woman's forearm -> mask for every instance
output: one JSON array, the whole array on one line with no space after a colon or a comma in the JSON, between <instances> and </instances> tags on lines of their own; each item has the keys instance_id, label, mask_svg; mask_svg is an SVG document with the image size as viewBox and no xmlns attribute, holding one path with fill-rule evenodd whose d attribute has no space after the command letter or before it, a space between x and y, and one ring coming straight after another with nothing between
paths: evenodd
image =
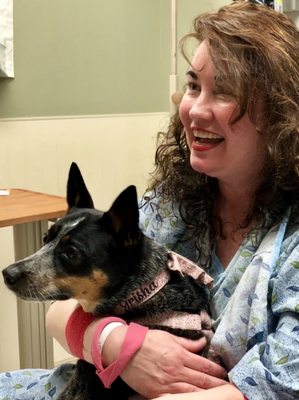
<instances>
[{"instance_id":1,"label":"woman's forearm","mask_svg":"<svg viewBox=\"0 0 299 400\"><path fill-rule=\"evenodd\" d=\"M228 384L218 387L198 392L188 393L172 394L163 396L163 400L244 400L245 398L244 396L234 384L228 383ZM160 397L155 400L161 400L161 397Z\"/></svg>"},{"instance_id":2,"label":"woman's forearm","mask_svg":"<svg viewBox=\"0 0 299 400\"><path fill-rule=\"evenodd\" d=\"M77 307L79 307L79 303L73 299L61 301L56 301L51 304L46 315L46 329L48 334L56 339L59 343L66 351L70 352L65 335L65 328L68 320L70 316Z\"/></svg>"},{"instance_id":3,"label":"woman's forearm","mask_svg":"<svg viewBox=\"0 0 299 400\"><path fill-rule=\"evenodd\" d=\"M71 354L67 341L65 330L67 323L71 315L79 306L79 304L76 300L70 299L71 300L60 301L56 301L50 305L49 309L46 316L46 325L47 333L58 341L61 346ZM103 364L106 366L116 359L126 332L126 326L124 326L119 328L112 348L105 352L103 352ZM84 335L83 346L83 351L84 359L89 362L92 362L91 351L91 343L94 331L100 319L95 319L87 328Z\"/></svg>"}]
</instances>

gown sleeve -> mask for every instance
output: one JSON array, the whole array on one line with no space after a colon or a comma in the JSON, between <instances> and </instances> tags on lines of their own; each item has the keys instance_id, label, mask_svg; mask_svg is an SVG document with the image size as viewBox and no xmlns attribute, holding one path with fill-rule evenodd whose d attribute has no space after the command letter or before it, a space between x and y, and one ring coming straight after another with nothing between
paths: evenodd
<instances>
[{"instance_id":1,"label":"gown sleeve","mask_svg":"<svg viewBox=\"0 0 299 400\"><path fill-rule=\"evenodd\" d=\"M265 341L255 344L234 367L229 374L230 379L249 400L262 400L267 399L276 400L299 399L299 244L294 245L290 243L278 260L269 282L268 304L270 305L268 322L270 332Z\"/></svg>"}]
</instances>

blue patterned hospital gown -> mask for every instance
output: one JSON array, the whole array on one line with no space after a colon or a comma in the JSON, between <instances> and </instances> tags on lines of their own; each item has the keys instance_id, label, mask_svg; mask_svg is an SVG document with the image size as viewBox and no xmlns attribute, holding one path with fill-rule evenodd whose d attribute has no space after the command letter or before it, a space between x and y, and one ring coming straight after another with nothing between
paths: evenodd
<instances>
[{"instance_id":1,"label":"blue patterned hospital gown","mask_svg":"<svg viewBox=\"0 0 299 400\"><path fill-rule=\"evenodd\" d=\"M299 399L299 223L295 224L287 214L282 223L267 230L252 233L250 237L246 238L225 271L215 255L209 273L216 279L211 292L211 306L216 331L212 343L214 348L221 356L229 373L229 378L249 400L276 400ZM73 371L73 366L65 365L53 371L41 370L26 370L0 374L0 400L48 400L57 398ZM196 254L190 242L177 243L187 229L178 216L178 210L154 198L148 198L140 208L141 227L146 235L191 259L195 260Z\"/></svg>"}]
</instances>

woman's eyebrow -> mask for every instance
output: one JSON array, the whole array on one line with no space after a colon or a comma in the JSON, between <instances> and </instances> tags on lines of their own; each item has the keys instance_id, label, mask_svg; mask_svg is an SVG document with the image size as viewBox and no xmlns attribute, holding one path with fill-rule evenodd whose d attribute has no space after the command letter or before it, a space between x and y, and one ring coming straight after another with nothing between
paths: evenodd
<instances>
[{"instance_id":1,"label":"woman's eyebrow","mask_svg":"<svg viewBox=\"0 0 299 400\"><path fill-rule=\"evenodd\" d=\"M198 78L197 74L192 70L188 70L190 71L187 71L186 76L187 76L189 75L192 79L197 80Z\"/></svg>"}]
</instances>

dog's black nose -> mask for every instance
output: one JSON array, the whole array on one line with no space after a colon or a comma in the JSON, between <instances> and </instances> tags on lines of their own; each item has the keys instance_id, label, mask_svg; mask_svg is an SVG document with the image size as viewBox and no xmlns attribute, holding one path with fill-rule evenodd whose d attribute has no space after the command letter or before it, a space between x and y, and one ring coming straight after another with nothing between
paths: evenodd
<instances>
[{"instance_id":1,"label":"dog's black nose","mask_svg":"<svg viewBox=\"0 0 299 400\"><path fill-rule=\"evenodd\" d=\"M5 284L10 288L11 288L17 284L20 279L24 275L23 272L19 266L13 265L4 269L2 272Z\"/></svg>"}]
</instances>

